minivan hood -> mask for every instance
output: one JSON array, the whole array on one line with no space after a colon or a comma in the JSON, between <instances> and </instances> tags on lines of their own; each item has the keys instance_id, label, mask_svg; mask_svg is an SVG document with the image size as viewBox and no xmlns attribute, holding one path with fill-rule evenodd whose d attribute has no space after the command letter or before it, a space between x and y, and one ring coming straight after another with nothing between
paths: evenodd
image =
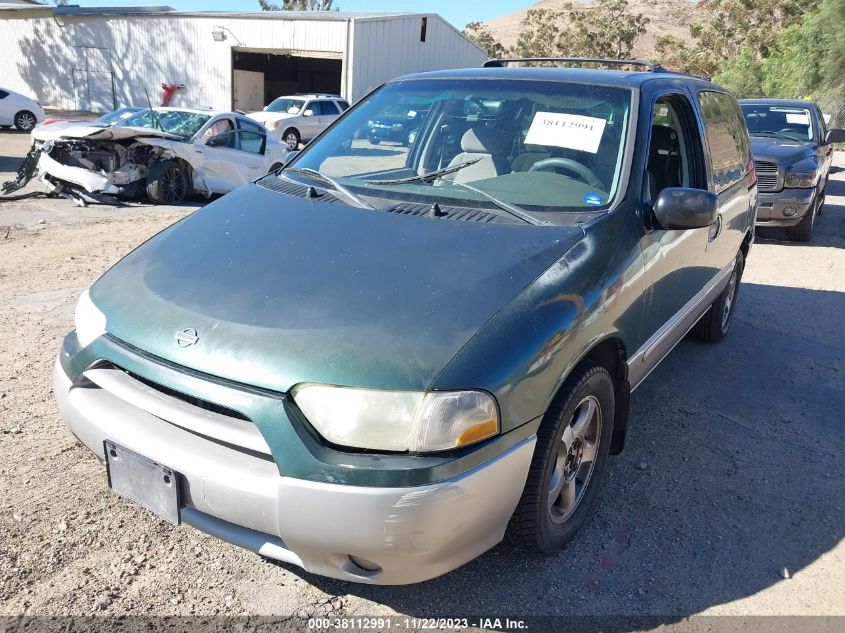
<instances>
[{"instance_id":1,"label":"minivan hood","mask_svg":"<svg viewBox=\"0 0 845 633\"><path fill-rule=\"evenodd\" d=\"M253 386L285 392L300 381L387 389L412 390L428 388L442 369L490 318L584 236L581 227L486 224L373 211L275 193L253 184L242 187L155 236L119 262L91 288L90 297L106 315L109 334L155 356L192 369ZM176 334L189 328L196 330L199 340L188 348L177 345Z\"/></svg>"},{"instance_id":2,"label":"minivan hood","mask_svg":"<svg viewBox=\"0 0 845 633\"><path fill-rule=\"evenodd\" d=\"M815 153L813 146L810 142L806 142L769 137L759 137L751 136L751 143L752 155L754 160L774 163L784 165Z\"/></svg>"}]
</instances>

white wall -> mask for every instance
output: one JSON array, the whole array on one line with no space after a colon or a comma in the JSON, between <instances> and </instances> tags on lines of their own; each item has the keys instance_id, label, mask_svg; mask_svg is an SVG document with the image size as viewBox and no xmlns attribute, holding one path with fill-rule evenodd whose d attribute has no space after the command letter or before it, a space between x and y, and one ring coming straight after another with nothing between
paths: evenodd
<instances>
[{"instance_id":1,"label":"white wall","mask_svg":"<svg viewBox=\"0 0 845 633\"><path fill-rule=\"evenodd\" d=\"M23 19L6 19L0 14L0 39L11 58L0 67L0 84L10 89L36 96L46 105L69 109L78 107L74 82L74 69L103 70L102 57L110 57L118 106L146 104L145 87L154 105L161 100L161 83L183 83L187 87L174 98L173 105L202 106L224 109L231 108L231 48L235 46L282 50L326 51L338 55L346 50L346 22L208 17L138 17L105 19L101 17L65 18L63 27L51 17ZM214 42L212 32L217 25L227 27L225 42ZM102 54L93 55L91 50L82 47L97 47ZM98 59L93 69L91 59Z\"/></svg>"},{"instance_id":2,"label":"white wall","mask_svg":"<svg viewBox=\"0 0 845 633\"><path fill-rule=\"evenodd\" d=\"M425 14L428 19L426 41L420 42L421 15L375 18L357 18L353 20L353 48L350 63L352 70L347 92L351 100L358 100L384 82L409 73L440 69L474 67L480 66L486 59L486 54L436 14Z\"/></svg>"},{"instance_id":3,"label":"white wall","mask_svg":"<svg viewBox=\"0 0 845 633\"><path fill-rule=\"evenodd\" d=\"M44 105L70 109L82 107L80 96L81 71L96 71L97 86L108 85L100 72L112 72L116 106L146 106L145 88L154 106L161 101L161 83L185 83L186 89L176 94L173 105L231 109L232 86L231 47L259 49L323 52L336 56L344 56L344 96L355 101L385 81L410 72L456 67L479 66L486 55L436 14L428 14L426 42L420 42L421 15L353 18L351 24L345 20L321 20L189 15L52 17L50 10L0 12L0 38L5 56L0 68L0 86L37 97ZM214 42L211 31L225 26L226 41ZM8 18L14 13L27 19ZM347 46L352 44L352 55L347 54Z\"/></svg>"}]
</instances>

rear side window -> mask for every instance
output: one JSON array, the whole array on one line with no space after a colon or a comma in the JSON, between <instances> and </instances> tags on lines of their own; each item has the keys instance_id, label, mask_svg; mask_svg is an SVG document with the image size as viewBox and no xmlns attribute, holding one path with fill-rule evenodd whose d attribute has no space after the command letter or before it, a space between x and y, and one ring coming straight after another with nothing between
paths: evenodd
<instances>
[{"instance_id":1,"label":"rear side window","mask_svg":"<svg viewBox=\"0 0 845 633\"><path fill-rule=\"evenodd\" d=\"M699 100L704 121L706 139L711 161L711 173L716 193L723 191L740 181L748 169L750 158L750 150L747 132L741 111L733 98L723 93L704 91L699 94Z\"/></svg>"},{"instance_id":2,"label":"rear side window","mask_svg":"<svg viewBox=\"0 0 845 633\"><path fill-rule=\"evenodd\" d=\"M315 108L317 114L324 115L337 115L339 114L338 110L333 101L321 101L314 104Z\"/></svg>"},{"instance_id":3,"label":"rear side window","mask_svg":"<svg viewBox=\"0 0 845 633\"><path fill-rule=\"evenodd\" d=\"M341 112L345 112L350 107L348 103L345 101L341 100L334 103L336 103L336 104L339 108Z\"/></svg>"}]
</instances>

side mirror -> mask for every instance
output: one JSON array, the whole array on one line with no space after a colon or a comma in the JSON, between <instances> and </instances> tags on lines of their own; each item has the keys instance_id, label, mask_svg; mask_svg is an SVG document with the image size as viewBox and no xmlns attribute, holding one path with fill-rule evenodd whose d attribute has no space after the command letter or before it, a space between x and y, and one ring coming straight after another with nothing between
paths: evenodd
<instances>
[{"instance_id":1,"label":"side mirror","mask_svg":"<svg viewBox=\"0 0 845 633\"><path fill-rule=\"evenodd\" d=\"M687 188L666 188L661 191L653 205L654 214L660 228L668 230L674 229L681 230L707 227L716 221L718 213L718 202L716 194L703 190Z\"/></svg>"},{"instance_id":2,"label":"side mirror","mask_svg":"<svg viewBox=\"0 0 845 633\"><path fill-rule=\"evenodd\" d=\"M314 112L312 109L308 109L304 111L303 116L308 117L314 116Z\"/></svg>"},{"instance_id":3,"label":"side mirror","mask_svg":"<svg viewBox=\"0 0 845 633\"><path fill-rule=\"evenodd\" d=\"M206 141L206 146L211 147L217 147L221 145L221 138L218 134L218 136L214 136L210 138Z\"/></svg>"},{"instance_id":4,"label":"side mirror","mask_svg":"<svg viewBox=\"0 0 845 633\"><path fill-rule=\"evenodd\" d=\"M826 144L835 143L841 143L845 142L845 129L837 128L831 128L827 133L825 141Z\"/></svg>"},{"instance_id":5,"label":"side mirror","mask_svg":"<svg viewBox=\"0 0 845 633\"><path fill-rule=\"evenodd\" d=\"M282 164L286 165L291 161L299 154L299 150L295 150L293 151L289 151L285 157Z\"/></svg>"}]
</instances>

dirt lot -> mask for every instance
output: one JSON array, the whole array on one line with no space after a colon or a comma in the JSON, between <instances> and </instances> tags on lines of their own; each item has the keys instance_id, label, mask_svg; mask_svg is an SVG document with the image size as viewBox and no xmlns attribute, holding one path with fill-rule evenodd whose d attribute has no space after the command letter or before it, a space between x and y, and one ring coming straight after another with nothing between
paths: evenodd
<instances>
[{"instance_id":1,"label":"dirt lot","mask_svg":"<svg viewBox=\"0 0 845 633\"><path fill-rule=\"evenodd\" d=\"M797 245L779 241L780 234L761 234L749 257L733 331L721 345L684 341L634 395L627 451L613 459L595 511L576 540L559 555L543 559L503 545L445 577L412 587L366 587L318 578L291 567L271 563L187 527L172 528L109 492L102 466L69 433L59 417L51 393L51 367L62 337L71 328L74 298L113 262L157 231L196 208L77 208L64 199L0 203L0 615L29 614L293 614L451 616L599 615L656 616L671 628L691 615L845 615L845 413L845 170L838 166L813 244ZM28 147L27 136L0 131L0 181L7 179Z\"/></svg>"}]
</instances>

